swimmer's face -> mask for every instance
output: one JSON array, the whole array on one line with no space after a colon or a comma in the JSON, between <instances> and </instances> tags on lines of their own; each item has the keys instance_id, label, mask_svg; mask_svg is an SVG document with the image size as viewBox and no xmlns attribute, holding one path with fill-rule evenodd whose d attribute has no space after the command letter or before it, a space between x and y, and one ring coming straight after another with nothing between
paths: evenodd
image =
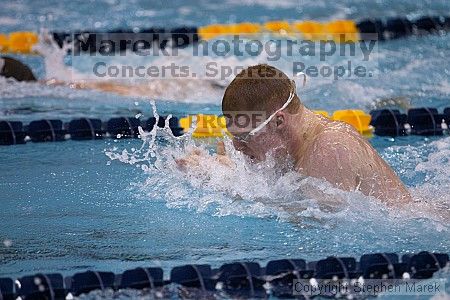
<instances>
[{"instance_id":1,"label":"swimmer's face","mask_svg":"<svg viewBox=\"0 0 450 300\"><path fill-rule=\"evenodd\" d=\"M233 144L236 150L240 151L247 156L253 161L261 161L265 160L265 153L269 150L261 147L265 146L262 140L264 138L263 134L256 136L249 136L247 132L238 132L240 133L235 132L233 135Z\"/></svg>"},{"instance_id":2,"label":"swimmer's face","mask_svg":"<svg viewBox=\"0 0 450 300\"><path fill-rule=\"evenodd\" d=\"M283 147L284 143L284 138L282 134L280 134L280 128L277 127L277 121L279 126L280 118L277 119L270 122L260 131L252 135L248 130L243 129L230 126L228 127L228 131L232 134L233 138L232 141L235 149L241 152L250 158L251 160L256 162L265 160L268 152L271 152L277 156L284 156L286 152Z\"/></svg>"}]
</instances>

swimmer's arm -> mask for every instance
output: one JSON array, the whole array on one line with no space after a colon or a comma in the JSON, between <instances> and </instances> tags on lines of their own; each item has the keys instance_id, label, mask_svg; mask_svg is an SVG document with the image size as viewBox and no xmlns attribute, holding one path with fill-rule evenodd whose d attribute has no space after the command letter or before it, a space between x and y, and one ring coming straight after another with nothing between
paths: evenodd
<instances>
[{"instance_id":1,"label":"swimmer's arm","mask_svg":"<svg viewBox=\"0 0 450 300\"><path fill-rule=\"evenodd\" d=\"M104 92L117 94L123 96L135 96L139 97L144 95L154 97L164 97L167 93L167 89L173 89L173 81L162 79L154 79L150 81L143 81L131 83L126 83L118 81L108 80L101 81L95 80L88 81L88 80L73 82L66 82L54 79L49 79L40 82L49 86L66 86L74 89L93 90ZM192 89L188 87L194 82L196 82L202 86L209 85L209 87L222 89L215 81L207 80L202 81L193 79L177 80L175 85L182 91L188 91Z\"/></svg>"},{"instance_id":2,"label":"swimmer's arm","mask_svg":"<svg viewBox=\"0 0 450 300\"><path fill-rule=\"evenodd\" d=\"M145 86L141 84L131 85L113 81L89 81L67 82L63 81L54 79L44 80L39 82L49 86L65 86L69 87L73 89L88 90L96 90L104 92L108 92L117 94L125 96L142 95L145 91Z\"/></svg>"}]
</instances>

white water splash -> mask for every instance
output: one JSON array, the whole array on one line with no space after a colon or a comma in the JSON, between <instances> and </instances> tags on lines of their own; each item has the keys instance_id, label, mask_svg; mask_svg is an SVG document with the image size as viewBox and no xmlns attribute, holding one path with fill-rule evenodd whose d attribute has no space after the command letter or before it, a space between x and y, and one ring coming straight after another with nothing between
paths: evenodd
<instances>
[{"instance_id":1,"label":"white water splash","mask_svg":"<svg viewBox=\"0 0 450 300\"><path fill-rule=\"evenodd\" d=\"M79 72L75 69L70 67L65 64L65 58L68 52L74 45L70 42L64 42L61 48L54 40L52 36L45 30L41 30L38 41L39 41L34 47L33 45L33 50L39 53L44 56L44 64L46 72L46 78L51 79L53 78L59 81L68 82L74 82L83 79L85 79L85 75Z\"/></svg>"},{"instance_id":2,"label":"white water splash","mask_svg":"<svg viewBox=\"0 0 450 300\"><path fill-rule=\"evenodd\" d=\"M410 192L413 196L415 201L399 210L398 214L404 217L417 218L424 218L432 221L438 231L446 230L450 230L450 138L446 137L432 142L426 141L421 145L413 146L409 145L403 146L395 146L389 147L383 151L382 156L388 161L394 161L397 169L400 169L399 174L407 178L409 182L416 182L415 186L410 187Z\"/></svg>"},{"instance_id":3,"label":"white water splash","mask_svg":"<svg viewBox=\"0 0 450 300\"><path fill-rule=\"evenodd\" d=\"M414 171L424 176L423 182L412 189L412 193L419 199L420 199L429 206L438 211L442 211L443 217L446 222L450 222L450 137L432 142L428 145L421 147L423 148L427 147L429 149L430 153L425 160L417 164Z\"/></svg>"}]
</instances>

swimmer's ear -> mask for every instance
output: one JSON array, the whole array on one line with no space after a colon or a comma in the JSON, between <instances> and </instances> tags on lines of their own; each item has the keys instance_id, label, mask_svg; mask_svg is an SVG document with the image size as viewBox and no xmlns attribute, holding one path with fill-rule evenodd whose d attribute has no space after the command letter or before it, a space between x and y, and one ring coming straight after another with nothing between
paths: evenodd
<instances>
[{"instance_id":1,"label":"swimmer's ear","mask_svg":"<svg viewBox=\"0 0 450 300\"><path fill-rule=\"evenodd\" d=\"M284 128L285 124L285 117L283 113L281 111L278 115L277 113L276 119L276 123L277 129L281 129Z\"/></svg>"}]
</instances>

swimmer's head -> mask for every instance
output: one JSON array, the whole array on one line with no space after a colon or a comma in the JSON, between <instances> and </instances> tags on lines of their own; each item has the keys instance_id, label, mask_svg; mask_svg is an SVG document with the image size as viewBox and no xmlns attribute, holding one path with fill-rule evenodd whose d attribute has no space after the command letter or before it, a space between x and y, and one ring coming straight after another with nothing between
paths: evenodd
<instances>
[{"instance_id":1,"label":"swimmer's head","mask_svg":"<svg viewBox=\"0 0 450 300\"><path fill-rule=\"evenodd\" d=\"M31 70L31 68L26 65L18 60L10 57L0 57L0 76L7 78L13 78L18 81L36 81L36 77Z\"/></svg>"},{"instance_id":2,"label":"swimmer's head","mask_svg":"<svg viewBox=\"0 0 450 300\"><path fill-rule=\"evenodd\" d=\"M264 160L266 154L269 150L278 151L285 151L283 147L289 134L291 116L297 114L300 110L302 105L296 93L295 83L286 74L274 67L263 64L250 67L239 73L226 89L222 102L223 113L227 118L227 128L233 136L233 143L236 149L257 160Z\"/></svg>"}]
</instances>

